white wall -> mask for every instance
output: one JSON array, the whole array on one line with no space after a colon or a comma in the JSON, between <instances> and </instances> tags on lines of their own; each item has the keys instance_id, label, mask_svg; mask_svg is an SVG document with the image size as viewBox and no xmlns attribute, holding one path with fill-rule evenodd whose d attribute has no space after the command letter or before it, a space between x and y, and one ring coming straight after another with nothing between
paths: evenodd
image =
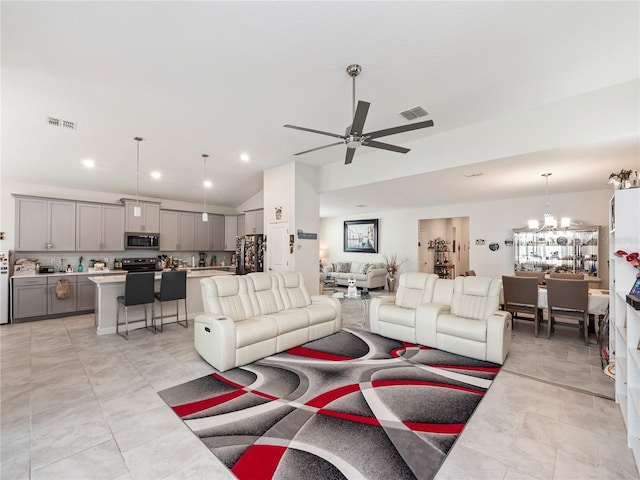
<instances>
[{"instance_id":1,"label":"white wall","mask_svg":"<svg viewBox=\"0 0 640 480\"><path fill-rule=\"evenodd\" d=\"M383 261L382 255L396 254L410 258L408 262L401 267L401 271L418 271L418 232L420 219L459 217L469 216L469 267L481 276L499 277L513 273L514 247L505 247L504 240L513 237L512 229L526 227L527 219L541 218L544 212L545 196L506 200L410 209L401 211L370 213L345 217L322 218L320 224L320 248L328 250L328 261L354 260L370 262ZM574 222L579 221L586 226L598 225L603 227L600 232L599 263L599 276L605 286L608 282L607 249L608 202L614 193L609 189L549 196L550 212L557 217L570 216ZM379 254L349 253L343 251L343 220L379 218ZM499 251L492 252L487 246L492 242L500 243ZM475 245L475 239L485 239L485 245Z\"/></svg>"}]
</instances>

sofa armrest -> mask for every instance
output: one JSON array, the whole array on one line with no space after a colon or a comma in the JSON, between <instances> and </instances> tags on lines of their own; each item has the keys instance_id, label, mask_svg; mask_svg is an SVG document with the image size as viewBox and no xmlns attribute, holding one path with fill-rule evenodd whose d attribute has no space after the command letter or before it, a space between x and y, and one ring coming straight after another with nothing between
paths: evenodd
<instances>
[{"instance_id":1,"label":"sofa armrest","mask_svg":"<svg viewBox=\"0 0 640 480\"><path fill-rule=\"evenodd\" d=\"M395 303L395 295L385 295L383 296L378 296L374 298L370 301L369 312L370 331L375 333L380 332L379 323L379 310L382 305Z\"/></svg>"},{"instance_id":2,"label":"sofa armrest","mask_svg":"<svg viewBox=\"0 0 640 480\"><path fill-rule=\"evenodd\" d=\"M487 361L503 364L508 353L510 347L512 331L511 313L504 311L496 311L487 318Z\"/></svg>"},{"instance_id":3,"label":"sofa armrest","mask_svg":"<svg viewBox=\"0 0 640 480\"><path fill-rule=\"evenodd\" d=\"M312 304L331 305L336 311L336 319L337 330L340 330L342 327L342 323L341 304L338 298L331 297L318 295L313 295L315 296L311 296L311 300Z\"/></svg>"},{"instance_id":4,"label":"sofa armrest","mask_svg":"<svg viewBox=\"0 0 640 480\"><path fill-rule=\"evenodd\" d=\"M439 315L450 312L450 305L431 303L419 304L416 310L416 318L415 322L416 326L416 340L418 344L437 348L437 323Z\"/></svg>"},{"instance_id":5,"label":"sofa armrest","mask_svg":"<svg viewBox=\"0 0 640 480\"><path fill-rule=\"evenodd\" d=\"M235 322L231 319L220 314L201 314L196 316L194 320L194 345L199 354L210 364L218 370L222 372L235 367L236 357L236 335Z\"/></svg>"}]
</instances>

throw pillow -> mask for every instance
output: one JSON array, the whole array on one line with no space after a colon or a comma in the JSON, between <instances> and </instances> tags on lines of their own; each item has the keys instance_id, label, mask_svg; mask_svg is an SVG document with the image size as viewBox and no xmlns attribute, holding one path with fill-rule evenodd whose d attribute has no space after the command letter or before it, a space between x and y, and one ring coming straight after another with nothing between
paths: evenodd
<instances>
[{"instance_id":1,"label":"throw pillow","mask_svg":"<svg viewBox=\"0 0 640 480\"><path fill-rule=\"evenodd\" d=\"M360 274L366 274L368 271L369 267L369 263L363 263L358 272Z\"/></svg>"},{"instance_id":2,"label":"throw pillow","mask_svg":"<svg viewBox=\"0 0 640 480\"><path fill-rule=\"evenodd\" d=\"M339 273L349 273L351 264L350 262L337 262L336 265L336 271Z\"/></svg>"},{"instance_id":3,"label":"throw pillow","mask_svg":"<svg viewBox=\"0 0 640 480\"><path fill-rule=\"evenodd\" d=\"M332 265L327 265L322 268L323 273L332 273L334 270Z\"/></svg>"}]
</instances>

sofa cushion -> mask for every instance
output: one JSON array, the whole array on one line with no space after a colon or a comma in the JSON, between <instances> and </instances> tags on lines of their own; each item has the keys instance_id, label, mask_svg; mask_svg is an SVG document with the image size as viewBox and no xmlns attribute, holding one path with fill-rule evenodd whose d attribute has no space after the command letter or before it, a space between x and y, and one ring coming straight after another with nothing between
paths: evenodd
<instances>
[{"instance_id":1,"label":"sofa cushion","mask_svg":"<svg viewBox=\"0 0 640 480\"><path fill-rule=\"evenodd\" d=\"M309 327L309 317L304 309L297 309L295 310L284 310L273 315L270 315L276 322L278 326L278 335L280 335Z\"/></svg>"},{"instance_id":2,"label":"sofa cushion","mask_svg":"<svg viewBox=\"0 0 640 480\"><path fill-rule=\"evenodd\" d=\"M330 321L336 318L337 314L336 309L332 305L318 304L312 304L304 308L304 311L308 314L309 320L311 325L314 325Z\"/></svg>"},{"instance_id":3,"label":"sofa cushion","mask_svg":"<svg viewBox=\"0 0 640 480\"><path fill-rule=\"evenodd\" d=\"M266 316L256 316L245 320L239 321L235 323L236 339L236 348L240 348L266 340L275 338L278 334L278 324L273 318Z\"/></svg>"},{"instance_id":4,"label":"sofa cushion","mask_svg":"<svg viewBox=\"0 0 640 480\"><path fill-rule=\"evenodd\" d=\"M416 310L411 308L405 308L392 304L385 304L380 306L378 316L379 321L384 322L411 327L415 327Z\"/></svg>"},{"instance_id":5,"label":"sofa cushion","mask_svg":"<svg viewBox=\"0 0 640 480\"><path fill-rule=\"evenodd\" d=\"M487 323L482 320L476 320L468 318L459 317L451 314L440 314L438 318L437 327L437 333L449 335L456 337L463 338L480 342L486 342Z\"/></svg>"},{"instance_id":6,"label":"sofa cushion","mask_svg":"<svg viewBox=\"0 0 640 480\"><path fill-rule=\"evenodd\" d=\"M249 295L253 302L253 310L256 315L261 314L266 315L281 311L284 307L280 294L277 287L277 282L269 272L255 272L246 275Z\"/></svg>"},{"instance_id":7,"label":"sofa cushion","mask_svg":"<svg viewBox=\"0 0 640 480\"><path fill-rule=\"evenodd\" d=\"M224 275L214 276L201 280L201 288L203 296L205 312L208 313L220 314L230 318L235 321L241 321L253 316L254 313L248 293L246 279L240 276Z\"/></svg>"},{"instance_id":8,"label":"sofa cushion","mask_svg":"<svg viewBox=\"0 0 640 480\"><path fill-rule=\"evenodd\" d=\"M467 277L458 277L454 279L454 287L451 308L451 313L459 316L474 319L485 319L492 313L498 310L499 304L499 297L502 281L486 277L479 277L469 276Z\"/></svg>"},{"instance_id":9,"label":"sofa cushion","mask_svg":"<svg viewBox=\"0 0 640 480\"><path fill-rule=\"evenodd\" d=\"M432 293L438 275L415 272L413 273L407 273L400 276L399 284L395 302L398 306L409 309L416 309L419 304L431 301Z\"/></svg>"},{"instance_id":10,"label":"sofa cushion","mask_svg":"<svg viewBox=\"0 0 640 480\"><path fill-rule=\"evenodd\" d=\"M302 275L295 271L285 271L273 273L278 283L278 289L283 302L284 308L288 309L304 307L311 304L311 300L304 286L304 281Z\"/></svg>"},{"instance_id":11,"label":"sofa cushion","mask_svg":"<svg viewBox=\"0 0 640 480\"><path fill-rule=\"evenodd\" d=\"M368 271L369 267L369 263L363 263L360 267L356 273L364 275L366 275Z\"/></svg>"},{"instance_id":12,"label":"sofa cushion","mask_svg":"<svg viewBox=\"0 0 640 480\"><path fill-rule=\"evenodd\" d=\"M351 262L336 262L335 272L339 273L350 273L351 269Z\"/></svg>"}]
</instances>

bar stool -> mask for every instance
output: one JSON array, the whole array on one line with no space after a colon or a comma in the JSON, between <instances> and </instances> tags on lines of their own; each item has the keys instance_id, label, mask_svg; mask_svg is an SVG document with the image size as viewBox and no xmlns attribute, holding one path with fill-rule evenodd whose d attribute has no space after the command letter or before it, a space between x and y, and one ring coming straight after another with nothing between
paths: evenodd
<instances>
[{"instance_id":1,"label":"bar stool","mask_svg":"<svg viewBox=\"0 0 640 480\"><path fill-rule=\"evenodd\" d=\"M125 291L124 296L117 296L117 303L116 333L126 339L128 339L128 306L144 305L145 317L145 327L155 333L155 326L149 327L147 319L147 304L151 304L152 311L151 316L152 324L154 317L154 272L130 272L126 274L125 285ZM119 323L120 308L121 304L124 308L125 314L125 333L121 333L119 327L124 324Z\"/></svg>"},{"instance_id":2,"label":"bar stool","mask_svg":"<svg viewBox=\"0 0 640 480\"><path fill-rule=\"evenodd\" d=\"M159 330L163 332L163 321L164 317L163 308L163 302L172 301L176 301L176 323L188 329L187 305L186 300L186 283L187 273L184 269L183 271L163 271L161 279L160 292L155 292L155 297L160 303L160 308L161 312L160 319L160 326ZM183 323L179 320L179 300L184 300L185 317Z\"/></svg>"}]
</instances>

